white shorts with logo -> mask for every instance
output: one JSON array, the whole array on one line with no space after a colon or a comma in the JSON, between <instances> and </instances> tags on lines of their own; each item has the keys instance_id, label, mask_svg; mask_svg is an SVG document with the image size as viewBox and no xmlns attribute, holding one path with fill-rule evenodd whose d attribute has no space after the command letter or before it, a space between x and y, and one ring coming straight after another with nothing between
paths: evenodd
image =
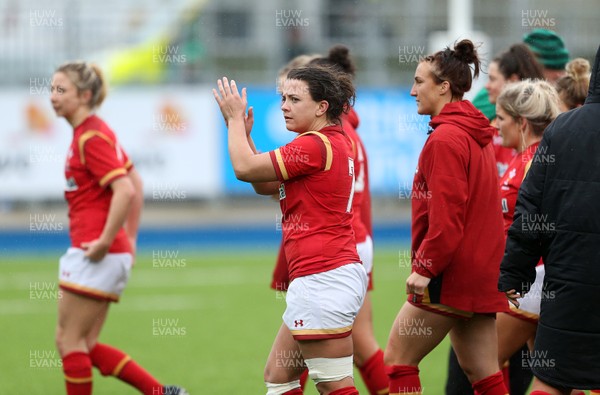
<instances>
[{"instance_id":1,"label":"white shorts with logo","mask_svg":"<svg viewBox=\"0 0 600 395\"><path fill-rule=\"evenodd\" d=\"M338 338L350 336L354 320L363 303L367 288L367 275L363 265L356 263L351 263L329 271L305 276L294 279L289 286L286 298L287 306L282 318L296 340L314 340Z\"/></svg>"},{"instance_id":2,"label":"white shorts with logo","mask_svg":"<svg viewBox=\"0 0 600 395\"><path fill-rule=\"evenodd\" d=\"M93 262L84 256L85 251L78 248L71 247L67 251L60 259L59 264L59 286L65 290L92 298L117 302L128 281L133 261L132 253L109 253L100 262Z\"/></svg>"},{"instance_id":3,"label":"white shorts with logo","mask_svg":"<svg viewBox=\"0 0 600 395\"><path fill-rule=\"evenodd\" d=\"M518 308L511 304L510 305L512 315L524 319L528 321L537 322L539 319L541 300L544 293L543 285L545 273L545 269L544 265L536 266L536 278L529 291L522 298L518 299L519 304Z\"/></svg>"}]
</instances>

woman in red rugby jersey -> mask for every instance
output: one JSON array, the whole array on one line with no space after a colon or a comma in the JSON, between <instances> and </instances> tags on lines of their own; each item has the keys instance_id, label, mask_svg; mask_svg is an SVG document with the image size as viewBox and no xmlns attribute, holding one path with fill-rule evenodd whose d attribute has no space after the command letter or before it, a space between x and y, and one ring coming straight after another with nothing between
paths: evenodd
<instances>
[{"instance_id":1,"label":"woman in red rugby jersey","mask_svg":"<svg viewBox=\"0 0 600 395\"><path fill-rule=\"evenodd\" d=\"M251 114L246 115L247 101L245 87L240 94L234 81L224 78L218 81L218 89L213 92L228 127L228 143L230 159L237 178L252 183L258 193L268 195L279 193L285 254L288 261L290 283L286 299L287 308L283 316L283 323L273 345L265 374L268 395L301 394L299 379L303 369L270 369L270 365L282 364L299 353L320 393L335 395L357 394L352 377L352 324L363 302L367 286L367 276L358 256L352 228L352 203L354 191L354 158L351 141L340 125L340 116L351 106L354 96L354 88L349 77L326 67L311 66L291 70L282 86L282 109L287 129L299 134L292 142L268 153L258 154L250 136L252 120Z\"/></svg>"},{"instance_id":2,"label":"woman in red rugby jersey","mask_svg":"<svg viewBox=\"0 0 600 395\"><path fill-rule=\"evenodd\" d=\"M104 100L107 90L100 68L80 61L61 65L54 73L51 90L51 103L57 115L66 119L73 128L73 139L68 152L65 170L66 184L65 195L69 210L71 246L60 259L59 284L62 292L58 302L58 322L56 334L56 343L62 359L67 395L88 395L92 393L92 366L98 368L103 375L111 375L133 386L145 395L166 394L187 394L186 390L173 386L164 386L122 351L97 341L107 316L110 302L117 302L128 280L133 261L141 209L143 204L142 181L110 127L93 112Z\"/></svg>"}]
</instances>

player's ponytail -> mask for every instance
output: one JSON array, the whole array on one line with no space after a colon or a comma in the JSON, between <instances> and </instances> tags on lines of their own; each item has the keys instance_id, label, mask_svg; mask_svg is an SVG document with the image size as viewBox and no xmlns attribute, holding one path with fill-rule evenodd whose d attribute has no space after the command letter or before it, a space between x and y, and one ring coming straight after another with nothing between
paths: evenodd
<instances>
[{"instance_id":1,"label":"player's ponytail","mask_svg":"<svg viewBox=\"0 0 600 395\"><path fill-rule=\"evenodd\" d=\"M66 74L76 87L80 93L86 90L91 90L91 97L88 106L92 109L99 107L105 99L107 92L107 86L102 72L98 65L79 61L65 63L56 69L56 71Z\"/></svg>"},{"instance_id":2,"label":"player's ponytail","mask_svg":"<svg viewBox=\"0 0 600 395\"><path fill-rule=\"evenodd\" d=\"M432 71L435 79L439 85L444 81L449 81L452 96L460 100L466 92L470 90L473 77L478 77L481 64L475 47L472 41L465 39L454 45L453 49L447 48L432 55L425 57L423 61L430 62L432 66ZM471 73L471 69L470 65L473 65L473 76Z\"/></svg>"}]
</instances>

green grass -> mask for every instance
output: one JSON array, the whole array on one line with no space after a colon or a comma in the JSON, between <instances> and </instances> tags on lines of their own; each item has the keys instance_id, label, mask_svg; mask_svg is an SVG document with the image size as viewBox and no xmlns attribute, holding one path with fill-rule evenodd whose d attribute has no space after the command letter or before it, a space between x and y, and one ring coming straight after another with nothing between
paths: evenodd
<instances>
[{"instance_id":1,"label":"green grass","mask_svg":"<svg viewBox=\"0 0 600 395\"><path fill-rule=\"evenodd\" d=\"M262 394L266 392L262 379L264 364L274 337L280 325L286 301L268 287L276 251L258 252L199 252L178 251L174 263L185 267L162 267L149 255L139 256L132 277L120 303L113 305L100 340L123 349L161 381L184 385L193 395L244 394ZM0 393L65 394L59 359L54 347L54 330L56 322L56 281L58 256L47 256L3 258L0 267L0 325L3 342L0 364ZM400 264L398 250L380 250L375 254L375 290L372 295L376 336L381 347L385 347L392 322L405 299L404 282L409 270L405 261ZM422 384L428 394L442 394L445 381L448 344L447 339L423 361L420 367ZM113 378L103 378L95 371L94 395L137 394L135 390ZM357 386L362 394L368 393L356 372ZM305 394L317 394L310 381ZM168 324L168 329L158 329L157 321Z\"/></svg>"}]
</instances>

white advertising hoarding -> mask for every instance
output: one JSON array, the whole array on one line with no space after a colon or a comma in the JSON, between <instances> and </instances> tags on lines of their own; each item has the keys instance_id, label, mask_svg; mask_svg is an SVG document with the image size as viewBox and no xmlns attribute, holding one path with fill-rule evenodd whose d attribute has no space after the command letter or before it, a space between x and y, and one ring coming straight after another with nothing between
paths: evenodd
<instances>
[{"instance_id":1,"label":"white advertising hoarding","mask_svg":"<svg viewBox=\"0 0 600 395\"><path fill-rule=\"evenodd\" d=\"M191 88L118 89L111 91L98 113L110 126L133 161L144 181L146 199L161 201L174 201L191 198L208 198L220 195L223 189L221 131L219 112L209 87L199 86ZM2 126L0 130L0 200L22 199L30 201L49 199L62 199L64 187L64 166L67 150L72 137L72 129L65 120L56 117L49 103L49 88L32 90L0 92L0 105L3 109Z\"/></svg>"}]
</instances>

